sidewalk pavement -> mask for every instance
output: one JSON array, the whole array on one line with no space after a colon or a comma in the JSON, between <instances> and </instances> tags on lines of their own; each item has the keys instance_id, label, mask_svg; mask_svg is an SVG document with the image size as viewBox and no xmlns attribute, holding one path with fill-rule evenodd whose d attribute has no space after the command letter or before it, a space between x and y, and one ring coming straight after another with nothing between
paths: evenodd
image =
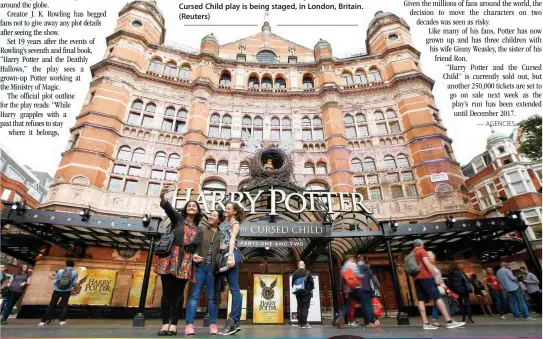
<instances>
[{"instance_id":1,"label":"sidewalk pavement","mask_svg":"<svg viewBox=\"0 0 543 339\"><path fill-rule=\"evenodd\" d=\"M423 330L420 317L410 318L411 326L397 326L395 318L381 319L381 328L371 329L349 327L339 329L332 326L330 320L325 319L322 325L313 325L313 329L300 329L287 323L280 325L264 325L242 324L242 330L231 337L234 338L328 338L339 335L354 335L368 338L385 337L405 338L416 337L472 338L476 337L487 338L513 338L517 337L542 338L542 317L537 317L531 321L519 321L512 319L505 321L495 317L474 316L475 323L464 327L450 330L442 328L435 330ZM38 328L39 319L16 319L10 318L7 325L1 326L1 338L157 338L156 333L160 327L160 320L155 319L147 320L145 328L133 328L131 320L87 319L80 319L68 320L68 324L60 327L56 321L53 325ZM201 318L196 323L195 338L209 337L208 328L203 328ZM180 322L177 336L183 336L184 322ZM219 320L219 328L225 321Z\"/></svg>"}]
</instances>

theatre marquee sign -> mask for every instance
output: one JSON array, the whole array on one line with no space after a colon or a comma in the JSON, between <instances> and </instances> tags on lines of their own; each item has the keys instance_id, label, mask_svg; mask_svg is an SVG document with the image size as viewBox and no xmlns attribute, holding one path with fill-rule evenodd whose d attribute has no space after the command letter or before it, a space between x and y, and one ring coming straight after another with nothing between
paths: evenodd
<instances>
[{"instance_id":1,"label":"theatre marquee sign","mask_svg":"<svg viewBox=\"0 0 543 339\"><path fill-rule=\"evenodd\" d=\"M280 189L271 189L265 191L261 190L248 192L230 192L228 201L238 203L244 207L247 213L252 214L256 213L257 202L265 196L269 196L270 202L270 209L269 216L277 216L278 206L283 205L290 213L299 214L307 211L314 212L323 212L331 214L338 212L364 212L368 214L372 214L363 203L363 195L359 193L331 192L319 191L305 191L301 193L286 193ZM196 200L202 207L206 213L219 208L225 209L224 202L226 197L226 193L222 191L217 191L207 192L201 191ZM193 196L192 189L188 188L183 192L179 192L178 199L186 201L191 200Z\"/></svg>"},{"instance_id":2,"label":"theatre marquee sign","mask_svg":"<svg viewBox=\"0 0 543 339\"><path fill-rule=\"evenodd\" d=\"M317 222L245 222L241 224L240 233L240 237L249 238L321 238L329 235L330 227L326 227L322 224Z\"/></svg>"}]
</instances>

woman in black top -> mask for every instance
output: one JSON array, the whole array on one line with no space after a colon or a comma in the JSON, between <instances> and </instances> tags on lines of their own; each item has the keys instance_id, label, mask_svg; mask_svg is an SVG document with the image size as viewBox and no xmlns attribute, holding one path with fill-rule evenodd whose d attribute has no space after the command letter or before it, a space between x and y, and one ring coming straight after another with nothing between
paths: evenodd
<instances>
[{"instance_id":1,"label":"woman in black top","mask_svg":"<svg viewBox=\"0 0 543 339\"><path fill-rule=\"evenodd\" d=\"M24 264L18 273L14 275L9 285L10 291L6 300L0 321L2 324L6 324L8 318L19 299L23 295L24 291L29 284L30 286L30 271L28 265Z\"/></svg>"},{"instance_id":2,"label":"woman in black top","mask_svg":"<svg viewBox=\"0 0 543 339\"><path fill-rule=\"evenodd\" d=\"M490 305L488 297L489 293L485 290L485 286L479 281L477 276L476 274L472 274L470 278L474 291L474 293L484 314L487 315L494 316L491 305ZM488 314L485 309L485 308L485 306L488 311Z\"/></svg>"},{"instance_id":3,"label":"woman in black top","mask_svg":"<svg viewBox=\"0 0 543 339\"><path fill-rule=\"evenodd\" d=\"M473 288L470 282L463 271L459 267L455 267L448 275L448 282L447 286L454 292L459 295L458 301L462 315L462 322L473 323L472 316L471 302L469 296L469 294L473 292ZM467 315L467 321L465 320Z\"/></svg>"}]
</instances>

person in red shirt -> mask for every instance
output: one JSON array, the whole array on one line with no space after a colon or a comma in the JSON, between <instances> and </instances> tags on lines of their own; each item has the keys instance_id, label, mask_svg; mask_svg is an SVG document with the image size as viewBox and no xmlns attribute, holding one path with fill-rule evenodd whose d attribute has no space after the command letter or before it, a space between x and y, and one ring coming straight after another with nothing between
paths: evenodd
<instances>
[{"instance_id":1,"label":"person in red shirt","mask_svg":"<svg viewBox=\"0 0 543 339\"><path fill-rule=\"evenodd\" d=\"M486 271L487 275L483 282L488 289L492 299L497 312L499 313L502 320L507 320L507 317L504 315L506 310L507 304L505 297L504 290L500 283L498 279L494 274L493 268L487 268Z\"/></svg>"},{"instance_id":2,"label":"person in red shirt","mask_svg":"<svg viewBox=\"0 0 543 339\"><path fill-rule=\"evenodd\" d=\"M425 303L429 302L429 300L432 300L446 320L445 328L457 328L466 324L463 322L455 322L451 317L439 292L438 287L441 283L441 279L438 274L436 274L432 264L429 259L422 240L416 239L414 242L414 252L416 257L416 261L421 271L414 277L415 283L415 288L418 301L418 306L423 322L423 329L437 329L438 327L429 323L426 313Z\"/></svg>"}]
</instances>

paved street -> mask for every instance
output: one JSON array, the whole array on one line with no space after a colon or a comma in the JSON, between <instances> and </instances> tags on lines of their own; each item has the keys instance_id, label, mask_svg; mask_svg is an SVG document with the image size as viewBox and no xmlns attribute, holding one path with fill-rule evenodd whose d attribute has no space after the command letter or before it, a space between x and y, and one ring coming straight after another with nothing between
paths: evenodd
<instances>
[{"instance_id":1,"label":"paved street","mask_svg":"<svg viewBox=\"0 0 543 339\"><path fill-rule=\"evenodd\" d=\"M232 337L239 338L292 338L296 337L317 338L327 338L339 335L352 335L363 336L367 338L378 337L449 337L465 338L470 337L497 337L510 338L517 337L542 338L542 320L539 316L533 321L517 321L513 320L501 321L496 317L474 317L476 324L452 330L441 329L429 331L422 330L420 318L410 318L411 326L395 326L395 319L381 319L382 327L375 329L368 329L348 327L340 330L331 326L329 319L322 325L314 325L313 329L303 330L287 324L281 325L242 325L242 331ZM18 319L9 319L9 323L1 328L1 338L82 338L86 337L103 338L154 338L160 325L158 320L148 320L145 328L133 328L131 320L71 320L67 326L62 327L56 324L42 328L35 326L40 320ZM209 337L208 328L201 328L202 320L197 320L195 338ZM184 336L180 332L178 336Z\"/></svg>"}]
</instances>

